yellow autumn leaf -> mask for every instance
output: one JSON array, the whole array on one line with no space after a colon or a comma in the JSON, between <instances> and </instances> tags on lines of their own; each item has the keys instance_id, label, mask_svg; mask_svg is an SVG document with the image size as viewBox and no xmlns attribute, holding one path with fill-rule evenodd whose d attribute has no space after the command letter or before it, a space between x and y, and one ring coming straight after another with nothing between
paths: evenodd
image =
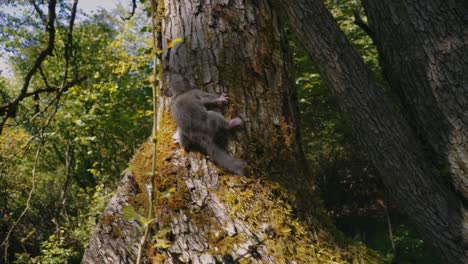
<instances>
[{"instance_id":1,"label":"yellow autumn leaf","mask_svg":"<svg viewBox=\"0 0 468 264\"><path fill-rule=\"evenodd\" d=\"M169 49L173 47L174 45L183 41L182 38L176 38L174 39L167 44L167 49Z\"/></svg>"}]
</instances>

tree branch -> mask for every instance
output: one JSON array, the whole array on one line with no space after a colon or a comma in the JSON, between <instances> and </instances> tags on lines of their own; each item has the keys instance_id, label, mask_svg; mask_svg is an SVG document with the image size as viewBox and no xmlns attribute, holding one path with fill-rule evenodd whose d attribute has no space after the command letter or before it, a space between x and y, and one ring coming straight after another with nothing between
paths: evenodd
<instances>
[{"instance_id":1,"label":"tree branch","mask_svg":"<svg viewBox=\"0 0 468 264\"><path fill-rule=\"evenodd\" d=\"M39 67L40 74L43 79L44 83L46 86L46 87L50 88L50 85L48 84L47 77L46 77L44 72L42 68L43 67Z\"/></svg>"},{"instance_id":2,"label":"tree branch","mask_svg":"<svg viewBox=\"0 0 468 264\"><path fill-rule=\"evenodd\" d=\"M132 0L132 10L131 14L127 17L121 17L123 21L124 20L130 20L133 16L135 12L137 6L136 1L137 0Z\"/></svg>"},{"instance_id":3,"label":"tree branch","mask_svg":"<svg viewBox=\"0 0 468 264\"><path fill-rule=\"evenodd\" d=\"M54 23L56 18L56 13L55 9L57 0L51 0L49 4L49 14L48 23L46 29L49 33L49 37L47 46L45 50L43 50L36 60L31 70L27 73L20 95L14 100L18 102L15 103L16 107L19 101L23 99L22 97L26 93L28 88L30 84L30 81L32 77L36 72L39 68L47 56L51 54L54 48L55 38L55 27Z\"/></svg>"},{"instance_id":4,"label":"tree branch","mask_svg":"<svg viewBox=\"0 0 468 264\"><path fill-rule=\"evenodd\" d=\"M48 21L47 20L44 14L37 3L36 2L35 0L31 0L32 5L33 5L35 10L38 14L41 20L44 24Z\"/></svg>"},{"instance_id":5,"label":"tree branch","mask_svg":"<svg viewBox=\"0 0 468 264\"><path fill-rule=\"evenodd\" d=\"M0 115L4 115L3 119L0 122L0 135L4 125L8 119L8 118L16 116L17 108L20 102L26 98L27 91L29 87L31 79L40 67L42 63L46 58L47 56L51 55L54 48L55 38L55 26L56 14L55 7L56 9L57 0L50 0L48 10L48 22L45 30L49 33L48 43L47 41L47 47L41 52L31 68L25 77L23 86L18 96L10 102L0 106Z\"/></svg>"},{"instance_id":6,"label":"tree branch","mask_svg":"<svg viewBox=\"0 0 468 264\"><path fill-rule=\"evenodd\" d=\"M46 93L57 92L61 91L62 93L66 91L70 88L78 84L87 79L87 76L82 76L78 77L78 78L66 83L62 86L62 88L46 86L45 88L40 88L36 90L29 92L27 92L23 95L22 100L23 100L29 97L37 95L42 93ZM1 106L0 107L0 112L5 109L9 108L13 102L10 102Z\"/></svg>"},{"instance_id":7,"label":"tree branch","mask_svg":"<svg viewBox=\"0 0 468 264\"><path fill-rule=\"evenodd\" d=\"M66 63L65 68L63 83L65 84L68 76L68 71L70 60L73 59L74 62L74 60L72 57L73 39L73 33L74 21L76 16L78 0L74 0L72 8L70 20L69 25L69 30L67 34L67 40L65 44L65 49L64 54ZM74 76L76 79L78 75L78 71L76 67L76 63L74 69Z\"/></svg>"},{"instance_id":8,"label":"tree branch","mask_svg":"<svg viewBox=\"0 0 468 264\"><path fill-rule=\"evenodd\" d=\"M360 27L372 40L375 44L375 35L373 31L370 28L362 19L358 12L354 12L354 24Z\"/></svg>"},{"instance_id":9,"label":"tree branch","mask_svg":"<svg viewBox=\"0 0 468 264\"><path fill-rule=\"evenodd\" d=\"M46 30L49 34L47 46L39 55L31 69L27 74L22 88L20 94L14 99L0 106L0 116L3 116L0 122L0 135L7 120L16 116L17 109L20 103L25 99L29 97L38 98L38 95L42 93L57 93L53 101L57 103L63 93L73 86L81 82L87 78L86 76L78 76L78 69L72 55L73 43L73 27L76 16L78 0L74 0L72 8L70 21L64 49L65 66L63 79L61 87L53 87L48 83L47 78L41 66L46 57L52 54L55 42L55 28L54 23L56 19L56 14L55 9L57 1L55 0L51 0L49 4L49 16ZM37 71L38 71L38 69L46 87L44 88L40 88L30 92L28 90L32 77ZM70 61L72 61L73 67L73 74L74 76L72 81L67 81L68 77L68 73L70 65ZM37 12L41 15L39 6L34 1L30 1L34 6ZM34 114L35 117L43 111Z\"/></svg>"}]
</instances>

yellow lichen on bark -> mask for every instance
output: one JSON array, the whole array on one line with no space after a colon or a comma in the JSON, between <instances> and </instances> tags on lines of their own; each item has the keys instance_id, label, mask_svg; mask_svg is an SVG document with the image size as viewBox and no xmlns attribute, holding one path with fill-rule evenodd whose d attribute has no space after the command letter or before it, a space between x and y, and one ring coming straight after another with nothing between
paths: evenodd
<instances>
[{"instance_id":1,"label":"yellow lichen on bark","mask_svg":"<svg viewBox=\"0 0 468 264\"><path fill-rule=\"evenodd\" d=\"M181 177L177 177L180 171L170 162L171 156L178 147L173 142L172 135L174 134L176 127L174 122L169 112L166 111L161 113L161 118L157 138L157 161L155 182L154 184L156 194L164 193L173 188L177 188L176 192L166 198L157 199L157 195L154 204L156 212L162 206L168 206L173 210L181 207L185 207L184 186L186 185L180 182ZM141 189L151 180L152 170L152 144L149 140L143 144L140 149L135 155L131 163L132 172Z\"/></svg>"},{"instance_id":2,"label":"yellow lichen on bark","mask_svg":"<svg viewBox=\"0 0 468 264\"><path fill-rule=\"evenodd\" d=\"M294 198L283 188L278 184L265 179L258 179L243 177L226 177L221 179L220 187L217 193L220 199L230 207L232 217L243 219L256 234L263 234L265 237L259 237L260 243L266 247L277 263L290 263L294 261L301 263L384 263L381 256L377 253L357 243L348 242L346 246L338 247L331 234L317 223L315 234L303 226L300 220L295 217L292 211L292 205ZM213 246L221 249L217 253L226 254L222 249L231 249L233 245L226 246L222 239L214 242ZM241 263L251 263L248 258L239 261ZM242 239L235 242L242 243ZM231 243L232 238L226 242Z\"/></svg>"}]
</instances>

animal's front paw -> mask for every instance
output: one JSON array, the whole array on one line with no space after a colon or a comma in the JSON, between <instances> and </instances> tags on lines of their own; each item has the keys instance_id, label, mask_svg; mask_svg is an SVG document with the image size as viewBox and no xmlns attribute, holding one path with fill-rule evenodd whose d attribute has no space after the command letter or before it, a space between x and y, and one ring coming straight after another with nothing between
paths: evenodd
<instances>
[{"instance_id":1,"label":"animal's front paw","mask_svg":"<svg viewBox=\"0 0 468 264\"><path fill-rule=\"evenodd\" d=\"M223 93L219 96L218 101L218 102L221 106L221 104L227 104L229 100L229 97L224 93Z\"/></svg>"}]
</instances>

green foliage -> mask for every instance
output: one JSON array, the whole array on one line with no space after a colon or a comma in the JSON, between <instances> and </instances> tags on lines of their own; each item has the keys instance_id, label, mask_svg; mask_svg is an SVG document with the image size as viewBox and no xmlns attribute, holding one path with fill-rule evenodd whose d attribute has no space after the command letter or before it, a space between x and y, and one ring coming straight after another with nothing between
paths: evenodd
<instances>
[{"instance_id":1,"label":"green foliage","mask_svg":"<svg viewBox=\"0 0 468 264\"><path fill-rule=\"evenodd\" d=\"M79 21L74 28L73 63L77 65L79 75L88 76L87 80L71 88L62 95L56 113L53 105L49 106L55 95L41 95L39 101L25 100L21 106L16 119L8 124L0 138L0 214L8 217L0 219L0 235L2 242L8 231L24 209L33 181L35 186L30 207L9 238L9 259L21 263L37 262L44 263L72 263L82 255L94 228L115 185L138 145L151 133L151 89L147 77L151 71L151 54L145 51L150 47L148 34L139 32L143 26L148 24L147 17L138 12L127 24L116 18L120 16L103 11ZM0 39L14 73L14 77L1 77L0 82L0 104L18 93L22 85L22 79L43 47L47 37L37 16L27 17L33 8L28 2L9 7L16 12L14 18L10 15L0 16ZM50 86L59 88L63 81L65 62L63 58L64 44L69 16L69 6L62 4L57 10L58 15L55 53L44 61L42 68ZM30 90L45 87L44 80L39 73L31 80ZM39 145L38 135L43 126L47 124L38 160L35 167L34 158ZM42 114L31 118L38 102ZM36 178L32 179L32 169L36 170ZM74 74L70 67L68 79Z\"/></svg>"},{"instance_id":2,"label":"green foliage","mask_svg":"<svg viewBox=\"0 0 468 264\"><path fill-rule=\"evenodd\" d=\"M72 259L76 259L75 262L77 262L78 252L75 252L65 241L65 231L62 227L57 233L58 234L51 235L47 241L41 243L41 254L39 257L33 258L30 261L34 263L52 264L67 263L72 262Z\"/></svg>"},{"instance_id":3,"label":"green foliage","mask_svg":"<svg viewBox=\"0 0 468 264\"><path fill-rule=\"evenodd\" d=\"M89 236L94 230L96 223L104 209L113 192L106 192L103 185L98 185L93 188L88 188L88 191L81 190L77 193L76 202L77 203L76 207L80 209L80 215L75 218L75 223L71 222L64 226L67 231L70 232L70 236L76 241L80 241L80 246L79 250L80 254L84 253L84 249L88 247ZM93 193L91 197L88 193Z\"/></svg>"},{"instance_id":4,"label":"green foliage","mask_svg":"<svg viewBox=\"0 0 468 264\"><path fill-rule=\"evenodd\" d=\"M393 260L394 262L402 264L422 263L427 264L439 264L443 262L441 260L433 256L431 250L423 241L412 227L403 224L396 227L395 233L396 255Z\"/></svg>"}]
</instances>

